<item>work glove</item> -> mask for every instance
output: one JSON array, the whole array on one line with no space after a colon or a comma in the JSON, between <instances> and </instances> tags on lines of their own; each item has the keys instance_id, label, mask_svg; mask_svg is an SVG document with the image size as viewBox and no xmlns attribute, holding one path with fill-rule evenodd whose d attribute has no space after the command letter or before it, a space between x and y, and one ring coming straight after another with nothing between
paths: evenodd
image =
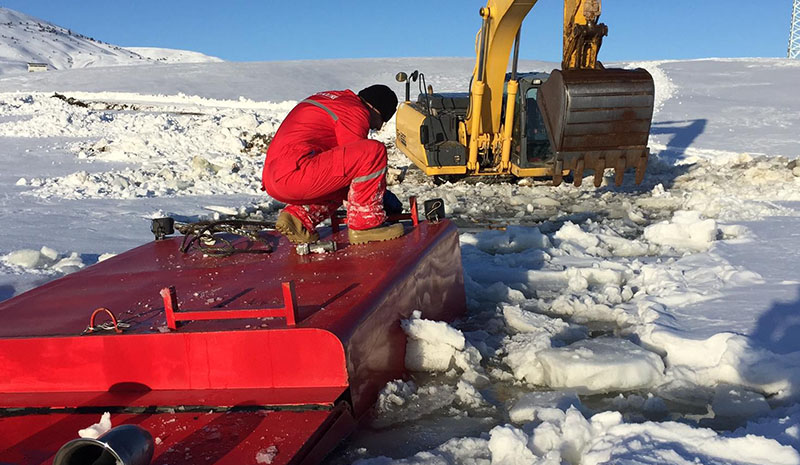
<instances>
[{"instance_id":1,"label":"work glove","mask_svg":"<svg viewBox=\"0 0 800 465\"><path fill-rule=\"evenodd\" d=\"M396 195L391 192L386 190L383 197L383 207L387 214L392 215L399 214L403 212L403 204Z\"/></svg>"}]
</instances>

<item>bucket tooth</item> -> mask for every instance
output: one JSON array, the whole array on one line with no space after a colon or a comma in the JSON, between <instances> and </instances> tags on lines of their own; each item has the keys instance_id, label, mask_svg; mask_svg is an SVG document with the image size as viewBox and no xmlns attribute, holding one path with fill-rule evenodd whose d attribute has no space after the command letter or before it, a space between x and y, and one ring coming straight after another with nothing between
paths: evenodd
<instances>
[{"instance_id":1,"label":"bucket tooth","mask_svg":"<svg viewBox=\"0 0 800 465\"><path fill-rule=\"evenodd\" d=\"M635 170L635 182L638 186L643 181L646 170L647 165L649 156L649 151L645 151L645 152L642 156L638 158Z\"/></svg>"},{"instance_id":2,"label":"bucket tooth","mask_svg":"<svg viewBox=\"0 0 800 465\"><path fill-rule=\"evenodd\" d=\"M605 159L601 157L597 159L596 165L594 171L594 186L599 188L602 184L605 168L606 168Z\"/></svg>"},{"instance_id":3,"label":"bucket tooth","mask_svg":"<svg viewBox=\"0 0 800 465\"><path fill-rule=\"evenodd\" d=\"M573 182L575 187L580 187L582 183L582 180L584 172L584 159L579 159L576 163L573 175Z\"/></svg>"},{"instance_id":4,"label":"bucket tooth","mask_svg":"<svg viewBox=\"0 0 800 465\"><path fill-rule=\"evenodd\" d=\"M618 157L614 168L615 170L615 184L617 187L621 186L623 181L626 164L626 158L622 156Z\"/></svg>"},{"instance_id":5,"label":"bucket tooth","mask_svg":"<svg viewBox=\"0 0 800 465\"><path fill-rule=\"evenodd\" d=\"M563 179L563 162L560 160L556 160L554 164L553 174L552 178L553 182L553 186L558 186L562 183Z\"/></svg>"}]
</instances>

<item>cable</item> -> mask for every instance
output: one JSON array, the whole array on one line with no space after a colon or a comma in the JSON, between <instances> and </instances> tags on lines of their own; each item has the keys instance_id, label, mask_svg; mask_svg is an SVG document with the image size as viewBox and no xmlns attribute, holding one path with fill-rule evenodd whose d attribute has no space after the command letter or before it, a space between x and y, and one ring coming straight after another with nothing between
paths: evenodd
<instances>
[{"instance_id":1,"label":"cable","mask_svg":"<svg viewBox=\"0 0 800 465\"><path fill-rule=\"evenodd\" d=\"M224 257L241 253L269 253L273 251L271 244L259 234L262 230L274 230L274 224L260 221L228 219L230 220L206 221L184 224L176 224L175 228L184 235L180 248L181 253L187 253L193 245L204 254L217 257ZM233 239L219 236L224 233L242 237L249 239L247 247L238 249L233 243ZM261 248L253 248L255 243L262 244Z\"/></svg>"}]
</instances>

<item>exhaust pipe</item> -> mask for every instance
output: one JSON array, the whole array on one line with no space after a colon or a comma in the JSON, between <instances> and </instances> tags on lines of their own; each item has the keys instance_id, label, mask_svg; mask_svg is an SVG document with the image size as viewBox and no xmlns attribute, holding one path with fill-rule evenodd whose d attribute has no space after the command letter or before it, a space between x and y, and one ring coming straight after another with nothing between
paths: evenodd
<instances>
[{"instance_id":1,"label":"exhaust pipe","mask_svg":"<svg viewBox=\"0 0 800 465\"><path fill-rule=\"evenodd\" d=\"M59 449L54 458L53 465L149 465L154 452L154 439L148 431L136 425L121 425L110 430L96 439L88 438L80 438L69 441Z\"/></svg>"}]
</instances>

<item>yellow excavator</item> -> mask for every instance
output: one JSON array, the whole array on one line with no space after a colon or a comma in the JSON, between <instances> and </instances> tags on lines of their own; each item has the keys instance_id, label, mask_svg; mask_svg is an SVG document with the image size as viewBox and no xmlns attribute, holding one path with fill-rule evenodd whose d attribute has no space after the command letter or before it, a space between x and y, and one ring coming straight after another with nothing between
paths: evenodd
<instances>
[{"instance_id":1,"label":"yellow excavator","mask_svg":"<svg viewBox=\"0 0 800 465\"><path fill-rule=\"evenodd\" d=\"M537 0L488 0L487 6L480 9L482 25L476 39L476 61L469 93L434 93L432 87L424 85L424 74L415 71L410 74L398 73L397 80L405 83L405 100L397 111L397 145L423 172L440 182L460 179L465 176L551 177L554 185L559 185L565 175L572 174L575 185L580 185L585 169L594 169L595 185L600 186L606 167L615 169L615 184L621 185L626 168L635 168L637 185L643 179L649 155L647 144L653 111L654 81L646 70L607 69L596 58L608 27L599 21L600 0L564 0L564 16L562 69L546 73L517 73L521 24ZM410 101L410 84L419 80L420 94L416 102ZM512 72L507 72L513 44Z\"/></svg>"}]
</instances>

